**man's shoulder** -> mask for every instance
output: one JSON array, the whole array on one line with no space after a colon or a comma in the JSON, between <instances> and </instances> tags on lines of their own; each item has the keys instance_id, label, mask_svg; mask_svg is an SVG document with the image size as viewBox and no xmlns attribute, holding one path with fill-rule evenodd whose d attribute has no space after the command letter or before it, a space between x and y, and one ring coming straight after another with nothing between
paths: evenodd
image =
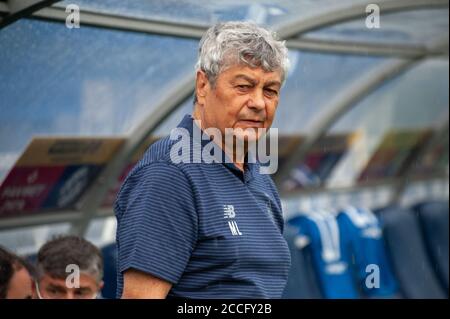
<instances>
[{"instance_id":1,"label":"man's shoulder","mask_svg":"<svg viewBox=\"0 0 450 319\"><path fill-rule=\"evenodd\" d=\"M143 156L136 165L137 168L147 166L153 163L171 163L170 158L170 150L174 142L168 135L158 140L149 146L145 152Z\"/></svg>"},{"instance_id":2,"label":"man's shoulder","mask_svg":"<svg viewBox=\"0 0 450 319\"><path fill-rule=\"evenodd\" d=\"M169 136L159 139L148 147L144 154L127 175L123 183L122 188L127 184L134 183L130 181L136 181L151 176L153 180L159 179L157 176L170 175L172 179L177 177L184 178L184 174L178 165L172 162L170 158L170 151L171 147L175 141L171 140Z\"/></svg>"},{"instance_id":3,"label":"man's shoulder","mask_svg":"<svg viewBox=\"0 0 450 319\"><path fill-rule=\"evenodd\" d=\"M120 188L116 200L116 207L125 206L131 193L140 192L145 192L152 188L160 188L173 189L177 186L182 187L189 183L186 175L181 168L170 160L170 147L175 142L168 137L164 137L150 145L144 154L142 158L138 161L127 175ZM191 188L186 186L186 190Z\"/></svg>"}]
</instances>

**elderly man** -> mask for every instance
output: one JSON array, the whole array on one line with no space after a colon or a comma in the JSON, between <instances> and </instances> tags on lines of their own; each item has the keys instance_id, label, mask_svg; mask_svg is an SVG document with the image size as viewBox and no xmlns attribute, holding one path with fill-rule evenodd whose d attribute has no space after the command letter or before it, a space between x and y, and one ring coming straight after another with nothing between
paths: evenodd
<instances>
[{"instance_id":1,"label":"elderly man","mask_svg":"<svg viewBox=\"0 0 450 319\"><path fill-rule=\"evenodd\" d=\"M82 238L75 236L60 236L45 243L38 252L37 261L37 279L33 288L33 293L34 299L94 299L99 295L103 285L102 277L103 275L103 261L101 253L98 248L88 241Z\"/></svg>"},{"instance_id":2,"label":"elderly man","mask_svg":"<svg viewBox=\"0 0 450 319\"><path fill-rule=\"evenodd\" d=\"M288 68L287 50L283 42L276 40L272 33L252 23L244 22L219 23L209 29L200 42L197 70L195 103L193 114L184 117L177 129L185 132L191 138L182 161L177 161L179 139L172 139L174 134L153 144L130 173L120 190L116 203L118 258L118 298L162 298L171 297L194 298L280 298L286 282L290 263L288 247L282 236L283 224L280 200L275 186L269 176L260 173L260 165L247 154L249 145L258 141L271 126L280 96L280 90ZM232 143L226 142L227 130L231 130L244 147L242 152ZM215 161L205 161L199 154L210 154L212 143L220 149L214 154ZM213 128L219 135L210 136ZM245 134L252 129L256 134ZM196 140L200 130L202 138Z\"/></svg>"}]
</instances>

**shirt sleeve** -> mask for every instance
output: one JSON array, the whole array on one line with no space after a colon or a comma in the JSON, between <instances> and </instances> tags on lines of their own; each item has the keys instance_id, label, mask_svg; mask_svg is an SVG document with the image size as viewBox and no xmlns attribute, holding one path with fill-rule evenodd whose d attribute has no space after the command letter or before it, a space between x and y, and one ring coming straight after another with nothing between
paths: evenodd
<instances>
[{"instance_id":1,"label":"shirt sleeve","mask_svg":"<svg viewBox=\"0 0 450 319\"><path fill-rule=\"evenodd\" d=\"M177 283L182 275L197 241L197 215L195 207L194 196L189 181L182 171L174 165L162 162L150 164L132 172L123 185L118 196L115 207L117 220L118 268L122 273L131 268L139 270L167 281L173 284Z\"/></svg>"}]
</instances>

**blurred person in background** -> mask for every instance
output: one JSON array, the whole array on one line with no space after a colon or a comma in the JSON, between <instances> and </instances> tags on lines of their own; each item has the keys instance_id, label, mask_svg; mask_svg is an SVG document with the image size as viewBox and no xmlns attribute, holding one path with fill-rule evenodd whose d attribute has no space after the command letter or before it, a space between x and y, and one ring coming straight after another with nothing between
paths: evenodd
<instances>
[{"instance_id":1,"label":"blurred person in background","mask_svg":"<svg viewBox=\"0 0 450 319\"><path fill-rule=\"evenodd\" d=\"M49 241L41 247L38 253L37 260L37 278L33 287L33 297L36 299L94 299L99 297L103 284L103 261L101 253L99 249L87 240L76 236L61 236Z\"/></svg>"},{"instance_id":2,"label":"blurred person in background","mask_svg":"<svg viewBox=\"0 0 450 319\"><path fill-rule=\"evenodd\" d=\"M32 295L33 275L33 268L27 261L1 247L0 248L0 299L31 299Z\"/></svg>"}]
</instances>

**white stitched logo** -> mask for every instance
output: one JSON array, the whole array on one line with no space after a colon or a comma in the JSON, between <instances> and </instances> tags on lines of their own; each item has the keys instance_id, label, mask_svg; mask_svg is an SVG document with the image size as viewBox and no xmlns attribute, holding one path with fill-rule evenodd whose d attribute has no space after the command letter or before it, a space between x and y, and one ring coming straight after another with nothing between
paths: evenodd
<instances>
[{"instance_id":1,"label":"white stitched logo","mask_svg":"<svg viewBox=\"0 0 450 319\"><path fill-rule=\"evenodd\" d=\"M229 219L228 224L231 232L233 236L237 236L237 235L241 236L242 234L240 231L236 222L234 219L236 215L235 210L233 205L224 205L224 218L225 218Z\"/></svg>"},{"instance_id":2,"label":"white stitched logo","mask_svg":"<svg viewBox=\"0 0 450 319\"><path fill-rule=\"evenodd\" d=\"M232 205L224 205L224 218L230 218L230 219L235 217L235 213L234 206Z\"/></svg>"}]
</instances>

